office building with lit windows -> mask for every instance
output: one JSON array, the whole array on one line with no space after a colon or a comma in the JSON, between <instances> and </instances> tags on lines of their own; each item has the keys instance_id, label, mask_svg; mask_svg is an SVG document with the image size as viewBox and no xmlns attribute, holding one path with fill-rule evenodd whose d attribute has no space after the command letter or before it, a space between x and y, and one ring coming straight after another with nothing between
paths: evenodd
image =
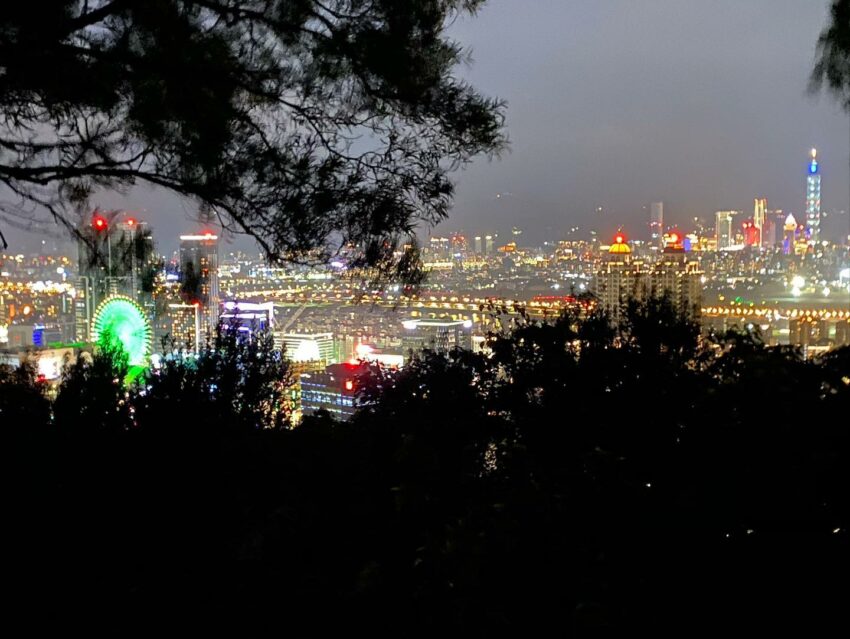
<instances>
[{"instance_id":1,"label":"office building with lit windows","mask_svg":"<svg viewBox=\"0 0 850 639\"><path fill-rule=\"evenodd\" d=\"M201 234L180 236L180 273L183 289L186 293L184 301L191 304L196 302L200 304L202 332L214 334L218 322L220 309L219 264L219 249L218 236L209 232Z\"/></svg>"},{"instance_id":2,"label":"office building with lit windows","mask_svg":"<svg viewBox=\"0 0 850 639\"><path fill-rule=\"evenodd\" d=\"M646 275L643 263L639 260L632 260L632 250L623 233L617 233L602 263L596 273L594 289L600 305L614 323L618 322L622 316L626 304L630 298L641 299L644 294Z\"/></svg>"},{"instance_id":3,"label":"office building with lit windows","mask_svg":"<svg viewBox=\"0 0 850 639\"><path fill-rule=\"evenodd\" d=\"M664 249L658 262L654 264L649 274L650 292L655 296L667 295L680 313L692 320L698 320L701 312L702 292L702 285L701 278L703 274L697 261L690 259L690 254L685 250L682 235L673 231L670 235L672 241L668 242Z\"/></svg>"},{"instance_id":4,"label":"office building with lit windows","mask_svg":"<svg viewBox=\"0 0 850 639\"><path fill-rule=\"evenodd\" d=\"M652 246L662 248L663 244L664 225L663 202L653 202L650 206L650 217L649 221L650 239Z\"/></svg>"},{"instance_id":5,"label":"office building with lit windows","mask_svg":"<svg viewBox=\"0 0 850 639\"><path fill-rule=\"evenodd\" d=\"M716 250L722 250L729 249L734 243L733 221L737 213L736 211L717 211L715 214L715 228Z\"/></svg>"},{"instance_id":6,"label":"office building with lit windows","mask_svg":"<svg viewBox=\"0 0 850 639\"><path fill-rule=\"evenodd\" d=\"M155 351L167 352L173 349L198 351L203 337L201 327L201 323L199 304L188 304L174 301L174 302L165 303L156 316L153 325L154 334L153 341L153 347Z\"/></svg>"},{"instance_id":7,"label":"office building with lit windows","mask_svg":"<svg viewBox=\"0 0 850 639\"><path fill-rule=\"evenodd\" d=\"M415 354L425 349L444 354L448 353L455 348L470 349L472 345L472 328L473 324L471 320L431 319L422 318L403 321L402 348L404 353L408 355L411 351Z\"/></svg>"},{"instance_id":8,"label":"office building with lit windows","mask_svg":"<svg viewBox=\"0 0 850 639\"><path fill-rule=\"evenodd\" d=\"M337 362L334 335L329 332L323 333L275 333L275 346L283 351L286 358L295 363L308 363L326 366Z\"/></svg>"},{"instance_id":9,"label":"office building with lit windows","mask_svg":"<svg viewBox=\"0 0 850 639\"><path fill-rule=\"evenodd\" d=\"M595 279L595 293L602 309L606 311L614 324L621 320L629 299L641 300L651 295L660 296L667 295L679 311L691 319L698 319L700 314L702 289L701 272L696 261L689 259L689 253L684 250L684 237L678 231L672 231L666 235L666 244L657 262L651 265L632 259L632 251L623 234L618 232L608 251L607 257L598 270Z\"/></svg>"},{"instance_id":10,"label":"office building with lit windows","mask_svg":"<svg viewBox=\"0 0 850 639\"><path fill-rule=\"evenodd\" d=\"M346 421L354 414L356 407L356 397L360 382L359 377L366 371L366 366L358 363L342 363L329 365L323 371L304 373L299 376L301 412L304 416L314 414L319 410L326 411L333 417L341 421Z\"/></svg>"}]
</instances>

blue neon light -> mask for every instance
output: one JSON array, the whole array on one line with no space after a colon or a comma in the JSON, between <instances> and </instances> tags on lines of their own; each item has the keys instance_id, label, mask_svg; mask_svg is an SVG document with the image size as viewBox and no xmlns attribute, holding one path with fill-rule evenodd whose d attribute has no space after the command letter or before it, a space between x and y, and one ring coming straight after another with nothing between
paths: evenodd
<instances>
[{"instance_id":1,"label":"blue neon light","mask_svg":"<svg viewBox=\"0 0 850 639\"><path fill-rule=\"evenodd\" d=\"M813 159L810 164L809 170L810 174L816 174L818 170L818 165L817 161Z\"/></svg>"}]
</instances>

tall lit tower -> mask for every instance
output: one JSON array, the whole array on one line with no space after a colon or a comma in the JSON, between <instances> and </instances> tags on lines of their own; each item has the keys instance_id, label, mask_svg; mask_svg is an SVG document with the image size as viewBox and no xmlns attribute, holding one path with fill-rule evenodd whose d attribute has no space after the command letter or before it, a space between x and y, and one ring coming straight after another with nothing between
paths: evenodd
<instances>
[{"instance_id":1,"label":"tall lit tower","mask_svg":"<svg viewBox=\"0 0 850 639\"><path fill-rule=\"evenodd\" d=\"M649 222L651 243L660 249L663 245L663 236L664 232L663 217L663 202L653 202L650 206L650 218Z\"/></svg>"},{"instance_id":2,"label":"tall lit tower","mask_svg":"<svg viewBox=\"0 0 850 639\"><path fill-rule=\"evenodd\" d=\"M757 246L761 247L764 243L766 224L767 198L756 198L754 201L754 205L753 224L757 233Z\"/></svg>"},{"instance_id":3,"label":"tall lit tower","mask_svg":"<svg viewBox=\"0 0 850 639\"><path fill-rule=\"evenodd\" d=\"M730 248L734 242L733 229L733 218L736 212L734 211L717 211L715 215L716 217L715 229L716 249L721 250Z\"/></svg>"},{"instance_id":4,"label":"tall lit tower","mask_svg":"<svg viewBox=\"0 0 850 639\"><path fill-rule=\"evenodd\" d=\"M819 168L819 164L816 158L817 151L813 148L811 151L811 159L808 168L806 198L806 233L811 244L817 243L820 238L821 200L821 177Z\"/></svg>"}]
</instances>

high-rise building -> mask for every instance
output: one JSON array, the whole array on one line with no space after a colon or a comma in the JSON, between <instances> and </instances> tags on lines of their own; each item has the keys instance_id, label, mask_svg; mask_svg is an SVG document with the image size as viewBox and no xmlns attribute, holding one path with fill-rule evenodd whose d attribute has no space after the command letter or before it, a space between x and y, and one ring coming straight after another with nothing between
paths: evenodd
<instances>
[{"instance_id":1,"label":"high-rise building","mask_svg":"<svg viewBox=\"0 0 850 639\"><path fill-rule=\"evenodd\" d=\"M403 320L402 347L405 355L411 351L418 353L424 349L426 349L445 354L456 348L470 349L472 345L472 320L424 319Z\"/></svg>"},{"instance_id":2,"label":"high-rise building","mask_svg":"<svg viewBox=\"0 0 850 639\"><path fill-rule=\"evenodd\" d=\"M650 290L655 296L668 295L680 313L693 320L699 319L701 312L702 290L701 278L703 274L699 269L698 262L689 259L689 254L685 251L683 239L674 234L672 236L673 241L668 243L663 250L661 258L654 266L650 274Z\"/></svg>"},{"instance_id":3,"label":"high-rise building","mask_svg":"<svg viewBox=\"0 0 850 639\"><path fill-rule=\"evenodd\" d=\"M764 239L766 223L767 199L765 198L756 198L754 201L753 225L757 236L757 244L760 248L764 243Z\"/></svg>"},{"instance_id":4,"label":"high-rise building","mask_svg":"<svg viewBox=\"0 0 850 639\"><path fill-rule=\"evenodd\" d=\"M163 309L155 316L153 348L156 351L170 351L172 347L180 349L184 348L198 352L202 337L200 310L200 304L189 304L178 302L166 303Z\"/></svg>"},{"instance_id":5,"label":"high-rise building","mask_svg":"<svg viewBox=\"0 0 850 639\"><path fill-rule=\"evenodd\" d=\"M490 256L494 254L494 237L496 237L492 235L488 235L484 237L485 241L485 255Z\"/></svg>"},{"instance_id":6,"label":"high-rise building","mask_svg":"<svg viewBox=\"0 0 850 639\"><path fill-rule=\"evenodd\" d=\"M446 237L431 237L429 241L431 256L439 260L444 260L449 259L451 253L450 238Z\"/></svg>"},{"instance_id":7,"label":"high-rise building","mask_svg":"<svg viewBox=\"0 0 850 639\"><path fill-rule=\"evenodd\" d=\"M819 242L820 238L821 204L821 180L820 167L816 157L817 151L813 148L811 151L811 157L808 168L806 195L806 233L809 243L813 244Z\"/></svg>"},{"instance_id":8,"label":"high-rise building","mask_svg":"<svg viewBox=\"0 0 850 639\"><path fill-rule=\"evenodd\" d=\"M734 242L733 225L733 219L737 211L717 211L715 214L715 230L716 246L717 250L722 250L727 249L732 246Z\"/></svg>"},{"instance_id":9,"label":"high-rise building","mask_svg":"<svg viewBox=\"0 0 850 639\"><path fill-rule=\"evenodd\" d=\"M611 320L615 323L619 321L629 299L641 299L645 293L645 280L647 275L643 268L643 262L632 260L631 249L623 233L617 233L602 264L595 277L595 291L602 309L607 312Z\"/></svg>"},{"instance_id":10,"label":"high-rise building","mask_svg":"<svg viewBox=\"0 0 850 639\"><path fill-rule=\"evenodd\" d=\"M474 236L474 252L477 256L482 254L482 236Z\"/></svg>"},{"instance_id":11,"label":"high-rise building","mask_svg":"<svg viewBox=\"0 0 850 639\"><path fill-rule=\"evenodd\" d=\"M276 347L281 348L286 358L297 363L317 363L325 367L336 362L336 353L334 337L333 333L276 333L275 337Z\"/></svg>"},{"instance_id":12,"label":"high-rise building","mask_svg":"<svg viewBox=\"0 0 850 639\"><path fill-rule=\"evenodd\" d=\"M664 223L663 208L663 202L653 202L650 206L650 215L649 224L651 245L661 248L663 244Z\"/></svg>"},{"instance_id":13,"label":"high-rise building","mask_svg":"<svg viewBox=\"0 0 850 639\"><path fill-rule=\"evenodd\" d=\"M136 302L140 302L143 294L143 274L150 261L153 249L151 236L144 224L120 211L102 212L95 210L90 220L78 229L78 276L75 282L74 313L75 317L75 339L88 342L94 310L107 297L119 295L125 296Z\"/></svg>"},{"instance_id":14,"label":"high-rise building","mask_svg":"<svg viewBox=\"0 0 850 639\"><path fill-rule=\"evenodd\" d=\"M631 250L622 233L617 234L609 250L608 257L596 274L595 291L601 305L615 324L621 317L629 299L641 300L651 294L657 296L668 295L680 313L692 319L698 319L701 309L701 273L696 262L688 259L688 254L684 249L684 237L672 230L667 236L667 241L658 262L649 267L642 262L631 260Z\"/></svg>"},{"instance_id":15,"label":"high-rise building","mask_svg":"<svg viewBox=\"0 0 850 639\"><path fill-rule=\"evenodd\" d=\"M180 236L180 267L185 303L200 303L202 330L210 334L214 333L217 326L220 308L219 272L219 253L218 236L209 232L202 234Z\"/></svg>"}]
</instances>

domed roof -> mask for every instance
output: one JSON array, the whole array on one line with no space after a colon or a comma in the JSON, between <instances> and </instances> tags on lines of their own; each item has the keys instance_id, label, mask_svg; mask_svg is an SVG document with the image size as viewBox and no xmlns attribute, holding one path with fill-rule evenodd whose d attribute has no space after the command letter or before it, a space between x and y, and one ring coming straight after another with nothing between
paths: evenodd
<instances>
[{"instance_id":1,"label":"domed roof","mask_svg":"<svg viewBox=\"0 0 850 639\"><path fill-rule=\"evenodd\" d=\"M631 249L627 243L624 234L618 232L615 236L614 240L609 249L609 253L614 254L627 254L631 253Z\"/></svg>"},{"instance_id":2,"label":"domed roof","mask_svg":"<svg viewBox=\"0 0 850 639\"><path fill-rule=\"evenodd\" d=\"M788 228L792 227L796 228L797 224L797 222L793 214L789 213L785 220L785 227Z\"/></svg>"}]
</instances>

